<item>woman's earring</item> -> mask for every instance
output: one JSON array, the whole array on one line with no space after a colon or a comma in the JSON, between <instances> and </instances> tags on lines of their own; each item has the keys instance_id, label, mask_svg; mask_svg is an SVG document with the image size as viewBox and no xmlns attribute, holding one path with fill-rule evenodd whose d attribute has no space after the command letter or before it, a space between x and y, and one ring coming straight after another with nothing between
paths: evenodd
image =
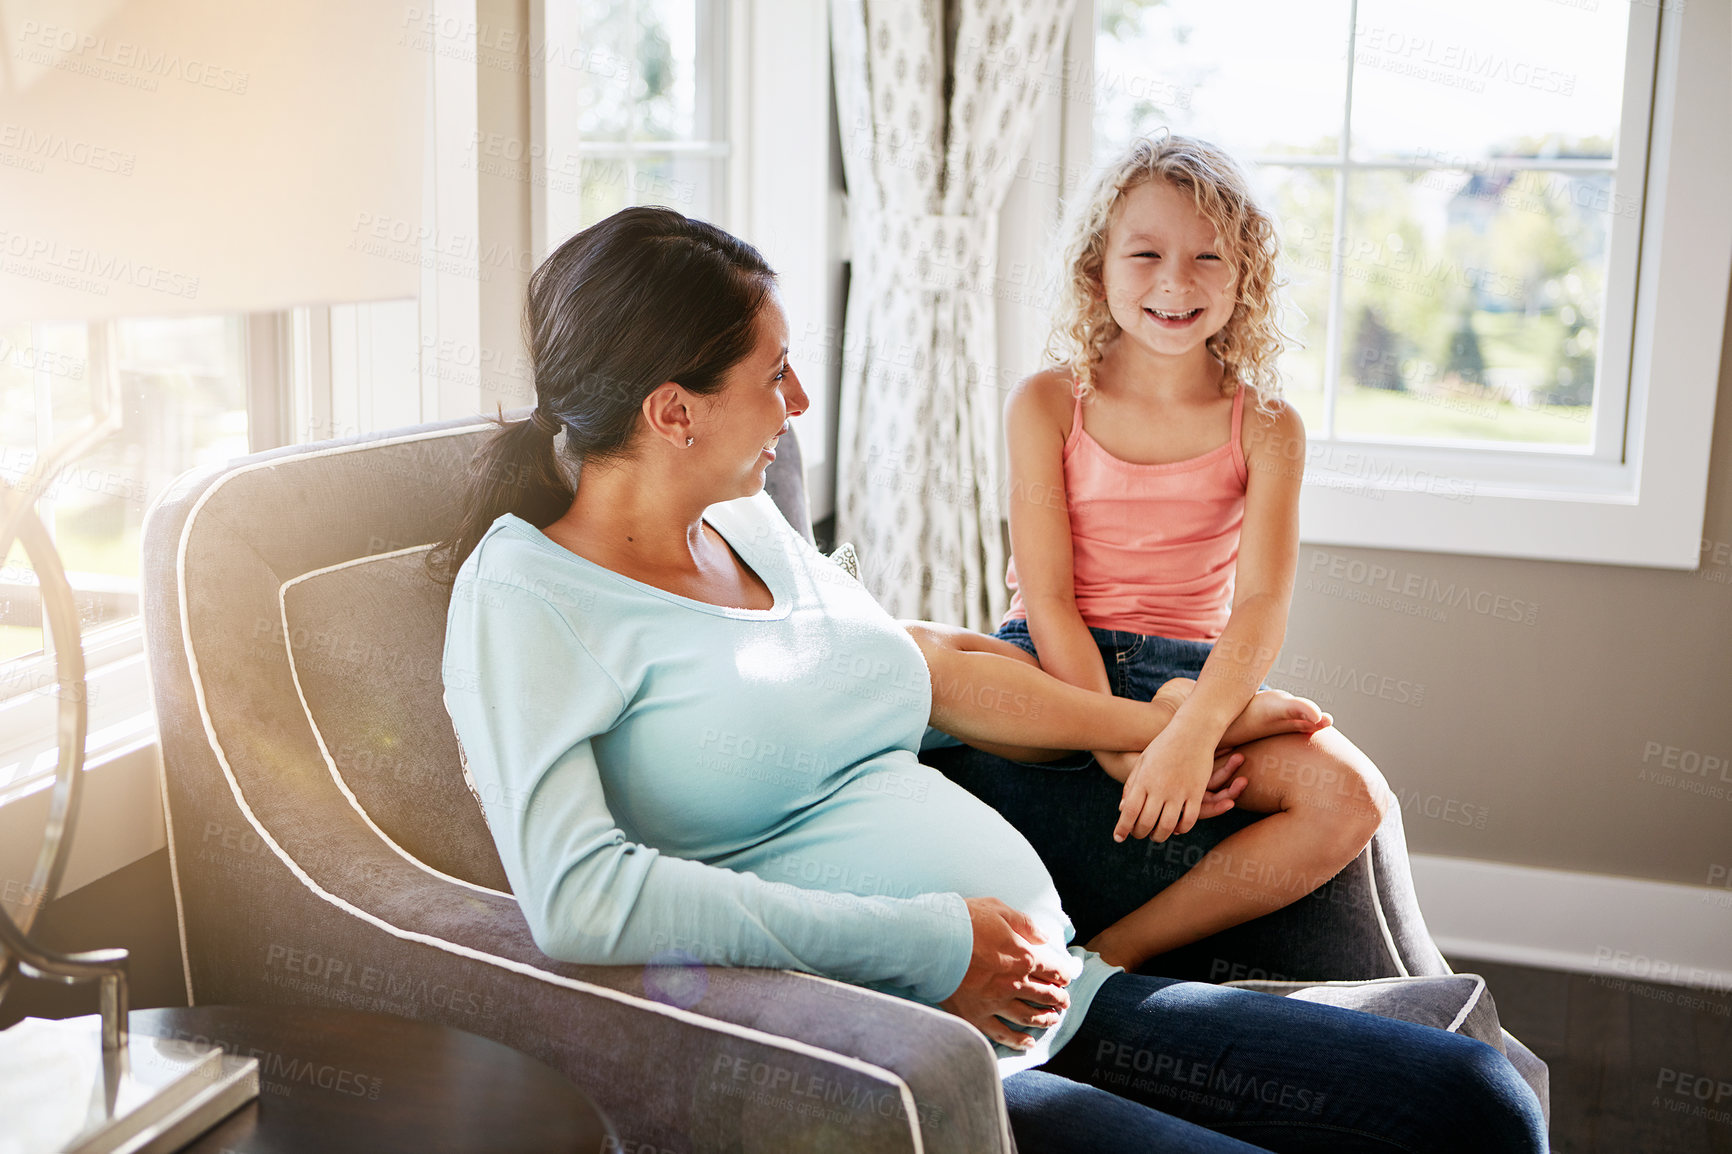
<instances>
[{"instance_id":1,"label":"woman's earring","mask_svg":"<svg viewBox=\"0 0 1732 1154\"><path fill-rule=\"evenodd\" d=\"M695 438L691 436L688 436L685 441L686 447L690 447L694 444Z\"/></svg>"}]
</instances>

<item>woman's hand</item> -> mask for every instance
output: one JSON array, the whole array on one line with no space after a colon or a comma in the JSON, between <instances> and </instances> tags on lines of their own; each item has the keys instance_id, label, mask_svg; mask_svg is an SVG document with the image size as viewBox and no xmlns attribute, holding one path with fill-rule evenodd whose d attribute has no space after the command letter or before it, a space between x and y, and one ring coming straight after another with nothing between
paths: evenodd
<instances>
[{"instance_id":1,"label":"woman's hand","mask_svg":"<svg viewBox=\"0 0 1732 1154\"><path fill-rule=\"evenodd\" d=\"M1015 1049L1025 1049L1034 1043L1031 1036L1013 1027L1050 1027L1058 1023L1061 1011L1069 1006L1069 995L1063 988L1080 968L1080 962L1053 946L1030 918L995 898L967 898L973 931L973 948L970 964L957 990L940 1007L972 1024L991 1040Z\"/></svg>"},{"instance_id":2,"label":"woman's hand","mask_svg":"<svg viewBox=\"0 0 1732 1154\"><path fill-rule=\"evenodd\" d=\"M1114 751L1096 750L1091 752L1096 761L1109 776L1122 784L1127 780L1139 761L1140 753L1128 751Z\"/></svg>"},{"instance_id":3,"label":"woman's hand","mask_svg":"<svg viewBox=\"0 0 1732 1154\"><path fill-rule=\"evenodd\" d=\"M1113 840L1122 842L1128 835L1162 842L1175 833L1188 833L1199 819L1223 812L1243 788L1244 778L1236 779L1230 794L1219 785L1244 758L1237 752L1218 758L1214 741L1203 742L1189 739L1175 726L1169 726L1145 749L1126 778Z\"/></svg>"}]
</instances>

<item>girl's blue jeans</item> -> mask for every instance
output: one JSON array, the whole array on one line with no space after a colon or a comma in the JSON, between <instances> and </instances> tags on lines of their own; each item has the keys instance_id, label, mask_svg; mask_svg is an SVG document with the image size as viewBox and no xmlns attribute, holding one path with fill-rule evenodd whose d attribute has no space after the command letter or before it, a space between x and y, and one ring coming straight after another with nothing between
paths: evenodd
<instances>
[{"instance_id":1,"label":"girl's blue jeans","mask_svg":"<svg viewBox=\"0 0 1732 1154\"><path fill-rule=\"evenodd\" d=\"M1126 1151L1218 1152L1251 1150L1342 1152L1545 1151L1546 1137L1538 1099L1503 1056L1483 1043L1442 1030L1256 992L1147 974L1119 974L1102 986L1076 1035L1053 1061L1005 1080L1006 1102L1020 1154L1072 1150L1098 1154ZM1111 840L1119 788L1086 758L1031 766L965 748L943 751L935 764L996 808L1029 839L1046 863L1083 942L1181 876L1213 844L1256 818L1231 812L1166 843ZM1292 907L1156 961L1164 971L1210 978L1281 977L1279 973L1240 973L1220 955L1280 958L1282 945L1302 956L1327 956L1326 942L1351 940L1364 916L1360 895L1343 894L1334 881ZM1170 676L1198 677L1210 644L1093 629L1115 695L1147 700ZM997 635L1034 653L1024 622L1002 626ZM1351 948L1343 946L1343 971L1356 972ZM1219 946L1235 934L1248 952Z\"/></svg>"},{"instance_id":2,"label":"girl's blue jeans","mask_svg":"<svg viewBox=\"0 0 1732 1154\"><path fill-rule=\"evenodd\" d=\"M1145 635L1124 631L1099 629L1091 627L1090 631L1100 652L1114 696L1148 701L1166 681L1174 677L1197 678L1213 647L1212 642ZM1010 642L1038 657L1025 620L1013 619L1002 623L995 636Z\"/></svg>"}]
</instances>

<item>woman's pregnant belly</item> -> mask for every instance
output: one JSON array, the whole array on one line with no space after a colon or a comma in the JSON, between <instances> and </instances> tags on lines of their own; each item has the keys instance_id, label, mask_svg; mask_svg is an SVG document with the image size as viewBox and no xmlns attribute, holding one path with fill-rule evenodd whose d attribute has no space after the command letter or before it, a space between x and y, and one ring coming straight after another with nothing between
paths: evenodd
<instances>
[{"instance_id":1,"label":"woman's pregnant belly","mask_svg":"<svg viewBox=\"0 0 1732 1154\"><path fill-rule=\"evenodd\" d=\"M902 750L863 764L829 796L758 844L713 863L806 888L873 896L909 897L928 892L956 892L965 897L995 897L1030 916L1060 949L1074 932L1048 872L1026 839L989 806Z\"/></svg>"},{"instance_id":2,"label":"woman's pregnant belly","mask_svg":"<svg viewBox=\"0 0 1732 1154\"><path fill-rule=\"evenodd\" d=\"M1071 1011L1030 1052L1022 1055L998 1046L1002 1075L1040 1063L1079 1025L1088 999L1114 968L1079 946L1066 948L1075 930L1063 910L1051 876L1032 847L998 812L905 751L894 751L864 764L822 803L753 847L712 862L804 888L861 895L908 897L927 892L956 892L965 898L994 897L1031 918L1045 934L1052 949L1072 956Z\"/></svg>"}]
</instances>

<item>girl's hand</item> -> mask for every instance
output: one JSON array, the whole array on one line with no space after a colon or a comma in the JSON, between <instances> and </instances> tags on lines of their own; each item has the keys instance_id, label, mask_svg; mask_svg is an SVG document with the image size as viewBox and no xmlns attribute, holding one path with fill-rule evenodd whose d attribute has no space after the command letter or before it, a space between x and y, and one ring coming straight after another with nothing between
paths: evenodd
<instances>
[{"instance_id":1,"label":"girl's hand","mask_svg":"<svg viewBox=\"0 0 1732 1154\"><path fill-rule=\"evenodd\" d=\"M1170 726L1147 747L1126 779L1120 806L1120 816L1114 830L1114 840L1122 842L1128 835L1162 842L1175 833L1188 833L1203 815L1204 795L1222 769L1214 754L1214 742L1200 743L1187 739Z\"/></svg>"},{"instance_id":2,"label":"girl's hand","mask_svg":"<svg viewBox=\"0 0 1732 1154\"><path fill-rule=\"evenodd\" d=\"M1214 767L1204 793L1198 816L1200 821L1218 816L1234 807L1236 799L1246 786L1247 778L1234 776L1234 771L1243 764L1245 758L1230 747L1216 751L1213 763ZM1140 760L1141 754L1122 751L1093 751L1093 755L1104 771L1121 783L1126 782Z\"/></svg>"},{"instance_id":3,"label":"girl's hand","mask_svg":"<svg viewBox=\"0 0 1732 1154\"><path fill-rule=\"evenodd\" d=\"M1061 1011L1069 1006L1069 996L1064 988L1082 963L1053 946L1030 918L995 898L967 898L973 929L973 951L968 969L958 989L939 1006L973 1025L992 1040L1020 1051L1033 1045L1033 1037L1013 1027L1050 1027L1059 1023Z\"/></svg>"}]
</instances>

